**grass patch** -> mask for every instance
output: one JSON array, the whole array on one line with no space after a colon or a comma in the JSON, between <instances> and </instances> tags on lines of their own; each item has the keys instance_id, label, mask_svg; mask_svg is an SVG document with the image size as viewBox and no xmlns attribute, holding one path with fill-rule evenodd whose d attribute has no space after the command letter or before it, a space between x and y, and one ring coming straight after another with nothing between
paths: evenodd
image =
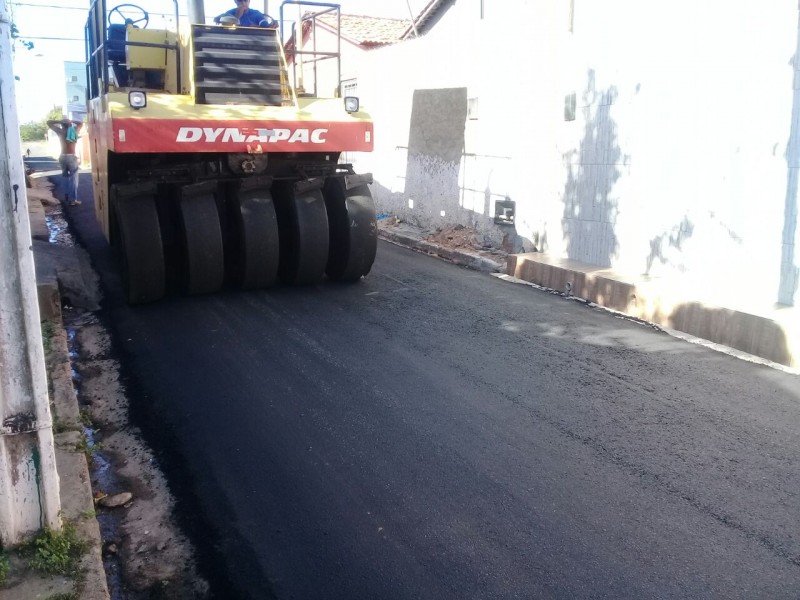
<instances>
[{"instance_id":1,"label":"grass patch","mask_svg":"<svg viewBox=\"0 0 800 600\"><path fill-rule=\"evenodd\" d=\"M83 452L88 459L92 458L96 452L102 450L102 444L96 442L90 443L86 435L81 435L80 439L76 445L76 450Z\"/></svg>"},{"instance_id":2,"label":"grass patch","mask_svg":"<svg viewBox=\"0 0 800 600\"><path fill-rule=\"evenodd\" d=\"M28 566L35 571L49 575L60 575L75 576L78 572L78 565L81 558L87 549L87 544L79 538L74 526L70 523L65 522L60 532L45 529L23 545L21 549L21 554L27 561Z\"/></svg>"},{"instance_id":3,"label":"grass patch","mask_svg":"<svg viewBox=\"0 0 800 600\"><path fill-rule=\"evenodd\" d=\"M81 407L79 413L81 422L85 427L92 428L94 427L90 410L88 407Z\"/></svg>"},{"instance_id":4,"label":"grass patch","mask_svg":"<svg viewBox=\"0 0 800 600\"><path fill-rule=\"evenodd\" d=\"M54 403L51 403L52 426L54 434L62 433L68 429L65 423L61 421L56 413Z\"/></svg>"},{"instance_id":5,"label":"grass patch","mask_svg":"<svg viewBox=\"0 0 800 600\"><path fill-rule=\"evenodd\" d=\"M77 592L74 591L72 592L59 593L51 595L43 600L80 600Z\"/></svg>"},{"instance_id":6,"label":"grass patch","mask_svg":"<svg viewBox=\"0 0 800 600\"><path fill-rule=\"evenodd\" d=\"M5 585L9 575L11 567L10 562L8 556L4 553L0 553L0 587Z\"/></svg>"},{"instance_id":7,"label":"grass patch","mask_svg":"<svg viewBox=\"0 0 800 600\"><path fill-rule=\"evenodd\" d=\"M42 338L44 350L46 354L51 352L53 348L52 344L55 333L55 326L53 322L48 320L41 321Z\"/></svg>"}]
</instances>

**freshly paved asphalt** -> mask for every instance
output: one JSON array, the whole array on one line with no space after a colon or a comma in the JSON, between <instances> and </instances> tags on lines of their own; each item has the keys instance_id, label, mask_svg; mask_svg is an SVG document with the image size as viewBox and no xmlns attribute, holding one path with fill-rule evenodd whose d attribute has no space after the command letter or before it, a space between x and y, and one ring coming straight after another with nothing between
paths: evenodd
<instances>
[{"instance_id":1,"label":"freshly paved asphalt","mask_svg":"<svg viewBox=\"0 0 800 600\"><path fill-rule=\"evenodd\" d=\"M113 329L137 415L147 437L164 450L161 458L194 539L203 548L205 563L216 567L219 598L755 598L797 598L800 593L800 381L797 377L680 341L646 327L528 287L512 285L381 241L373 273L358 285L322 285L167 300L153 305L126 307L121 301L112 262L94 223L87 189L82 206L67 209L76 232L92 256L106 286L104 317Z\"/></svg>"}]
</instances>

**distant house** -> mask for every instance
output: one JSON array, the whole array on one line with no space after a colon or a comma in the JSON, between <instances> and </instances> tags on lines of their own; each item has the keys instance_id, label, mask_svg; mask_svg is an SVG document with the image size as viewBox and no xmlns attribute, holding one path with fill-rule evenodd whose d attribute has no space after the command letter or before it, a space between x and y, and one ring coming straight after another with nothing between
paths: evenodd
<instances>
[{"instance_id":1,"label":"distant house","mask_svg":"<svg viewBox=\"0 0 800 600\"><path fill-rule=\"evenodd\" d=\"M302 41L295 63L296 35L292 35L285 45L291 78L308 93L314 93L316 84L316 96L333 97L340 81L342 85L341 96L357 94L357 75L365 52L399 42L411 25L408 20L344 14L340 14L341 45L337 50L337 16L335 12L329 12L311 19L309 14L304 17ZM341 54L341 73L337 73L335 60L320 53L337 53Z\"/></svg>"},{"instance_id":2,"label":"distant house","mask_svg":"<svg viewBox=\"0 0 800 600\"><path fill-rule=\"evenodd\" d=\"M65 87L65 114L71 118L78 120L84 120L86 115L86 68L84 62L70 61L64 61Z\"/></svg>"},{"instance_id":3,"label":"distant house","mask_svg":"<svg viewBox=\"0 0 800 600\"><path fill-rule=\"evenodd\" d=\"M86 80L86 70L85 63L78 61L63 61L65 82L64 92L63 115L77 121L86 122L87 110L86 91L87 87ZM80 136L80 141L75 149L83 167L88 166L89 153L88 148L88 138L84 129ZM57 157L60 153L60 143L55 133L48 130L47 134L48 150L52 156Z\"/></svg>"}]
</instances>

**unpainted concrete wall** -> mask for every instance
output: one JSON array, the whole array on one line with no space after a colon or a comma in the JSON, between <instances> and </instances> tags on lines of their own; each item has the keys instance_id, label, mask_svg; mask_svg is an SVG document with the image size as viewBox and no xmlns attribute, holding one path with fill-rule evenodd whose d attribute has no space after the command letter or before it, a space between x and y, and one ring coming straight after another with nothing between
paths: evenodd
<instances>
[{"instance_id":1,"label":"unpainted concrete wall","mask_svg":"<svg viewBox=\"0 0 800 600\"><path fill-rule=\"evenodd\" d=\"M534 20L534 3L519 3L512 24L524 21L532 23L531 36L510 35L508 11L485 7L486 19L480 20L480 2L470 0L452 3L434 27L422 37L368 53L358 78L360 98L375 120L376 151L372 155L359 157L358 169L373 172L377 180L373 190L379 209L418 225L432 227L456 223L474 226L487 241L499 245L506 237L517 243L517 250L534 248L534 239L516 237L515 228L493 224L496 200L516 199L518 221L526 219L537 195L536 172L552 173L559 164L554 149L554 134L545 132L548 125L533 127L533 117L545 110L556 114L560 100L537 82L551 78L557 65L535 46L549 35L543 22ZM412 119L419 119L422 114L429 123L450 122L456 116L464 118L463 128L453 129L456 140L448 141L445 127L422 127L427 149L413 146L412 136L418 128ZM464 140L455 164L451 160L445 170L433 148ZM461 90L461 106L433 101L436 90ZM525 55L525 64L515 59Z\"/></svg>"}]
</instances>

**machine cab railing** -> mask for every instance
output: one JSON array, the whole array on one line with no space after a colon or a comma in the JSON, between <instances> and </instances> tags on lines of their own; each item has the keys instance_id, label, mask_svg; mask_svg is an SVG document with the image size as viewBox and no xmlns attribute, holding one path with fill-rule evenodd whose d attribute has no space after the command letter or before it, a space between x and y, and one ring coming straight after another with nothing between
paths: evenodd
<instances>
[{"instance_id":1,"label":"machine cab railing","mask_svg":"<svg viewBox=\"0 0 800 600\"><path fill-rule=\"evenodd\" d=\"M178 1L173 0L175 15L175 34L172 43L157 33L153 35L146 29L150 17L145 10L135 4L120 4L106 12L106 0L92 0L85 29L87 84L87 94L89 99L107 94L111 85L117 88L130 87L163 89L167 59L164 60L164 70L137 69L136 52L131 52L132 47L138 49L138 54L144 56L155 51L174 52L175 58L177 91L181 91L181 58ZM110 23L115 16L120 23Z\"/></svg>"},{"instance_id":2,"label":"machine cab railing","mask_svg":"<svg viewBox=\"0 0 800 600\"><path fill-rule=\"evenodd\" d=\"M280 27L282 39L289 41L285 44L286 60L292 64L292 77L297 95L319 97L319 85L320 77L318 65L324 61L334 60L336 64L336 72L334 97L341 97L341 13L339 4L295 0L285 0L280 7ZM335 31L335 50L324 50L319 48L317 33L319 23L326 29ZM308 92L305 88L304 66L307 62L312 65L312 91ZM301 13L297 19L291 19L286 13L286 9L292 5L297 6L300 12L306 7L313 7L313 11ZM307 35L311 48L307 49L305 41ZM335 23L329 23L331 18Z\"/></svg>"},{"instance_id":3,"label":"machine cab railing","mask_svg":"<svg viewBox=\"0 0 800 600\"><path fill-rule=\"evenodd\" d=\"M341 13L339 4L298 0L284 0L280 7L280 30L247 27L195 24L181 37L178 1L174 0L174 28L148 28L149 14L136 4L119 4L107 10L107 0L92 0L85 29L87 82L87 95L89 100L108 94L110 89L119 91L123 89L156 90L173 94L192 94L197 104L244 104L268 106L297 106L297 98L341 97ZM291 62L291 83L286 69ZM289 15L293 8L297 10L296 19Z\"/></svg>"}]
</instances>

